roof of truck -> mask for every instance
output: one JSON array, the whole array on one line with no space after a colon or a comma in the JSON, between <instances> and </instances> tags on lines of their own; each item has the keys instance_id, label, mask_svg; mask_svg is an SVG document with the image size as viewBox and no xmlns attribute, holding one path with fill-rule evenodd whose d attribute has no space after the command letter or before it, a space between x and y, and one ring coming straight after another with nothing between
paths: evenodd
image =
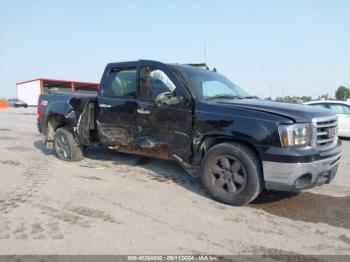
<instances>
[{"instance_id":1,"label":"roof of truck","mask_svg":"<svg viewBox=\"0 0 350 262\"><path fill-rule=\"evenodd\" d=\"M205 63L188 63L184 64L178 63L165 63L160 61L154 60L147 60L142 59L138 60L130 61L112 62L107 64L107 67L113 67L121 64L128 65L132 65L137 64L140 62L158 63L161 64L171 66L184 67L199 68L197 69L209 70L209 68L207 64Z\"/></svg>"}]
</instances>

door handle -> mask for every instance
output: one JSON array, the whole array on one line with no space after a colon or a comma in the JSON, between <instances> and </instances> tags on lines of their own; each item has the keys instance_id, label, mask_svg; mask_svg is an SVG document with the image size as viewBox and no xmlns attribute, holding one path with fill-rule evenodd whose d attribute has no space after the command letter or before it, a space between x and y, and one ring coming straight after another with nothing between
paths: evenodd
<instances>
[{"instance_id":1,"label":"door handle","mask_svg":"<svg viewBox=\"0 0 350 262\"><path fill-rule=\"evenodd\" d=\"M102 108L111 108L111 105L107 104L99 104L99 107Z\"/></svg>"},{"instance_id":2,"label":"door handle","mask_svg":"<svg viewBox=\"0 0 350 262\"><path fill-rule=\"evenodd\" d=\"M137 113L142 114L150 114L150 111L146 110L143 108L138 108L137 111Z\"/></svg>"}]
</instances>

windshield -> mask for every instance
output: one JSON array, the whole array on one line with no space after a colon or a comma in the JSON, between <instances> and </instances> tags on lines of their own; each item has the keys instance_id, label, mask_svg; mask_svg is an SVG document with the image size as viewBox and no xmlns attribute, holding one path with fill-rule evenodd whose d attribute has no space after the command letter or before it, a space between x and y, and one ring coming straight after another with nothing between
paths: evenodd
<instances>
[{"instance_id":1,"label":"windshield","mask_svg":"<svg viewBox=\"0 0 350 262\"><path fill-rule=\"evenodd\" d=\"M230 99L249 98L250 96L248 93L238 86L233 83L225 77L215 72L199 69L187 67L182 71L185 76L188 80L197 95L204 100L217 99Z\"/></svg>"}]
</instances>

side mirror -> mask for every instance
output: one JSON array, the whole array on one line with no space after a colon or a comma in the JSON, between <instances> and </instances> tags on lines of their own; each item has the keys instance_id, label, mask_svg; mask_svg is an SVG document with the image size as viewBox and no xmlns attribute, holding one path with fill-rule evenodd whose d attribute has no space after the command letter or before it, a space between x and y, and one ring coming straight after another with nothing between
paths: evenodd
<instances>
[{"instance_id":1,"label":"side mirror","mask_svg":"<svg viewBox=\"0 0 350 262\"><path fill-rule=\"evenodd\" d=\"M168 105L179 105L184 102L182 101L184 100L182 96L175 96L170 92L166 92L159 94L155 99L155 103L158 107L159 106L163 104Z\"/></svg>"}]
</instances>

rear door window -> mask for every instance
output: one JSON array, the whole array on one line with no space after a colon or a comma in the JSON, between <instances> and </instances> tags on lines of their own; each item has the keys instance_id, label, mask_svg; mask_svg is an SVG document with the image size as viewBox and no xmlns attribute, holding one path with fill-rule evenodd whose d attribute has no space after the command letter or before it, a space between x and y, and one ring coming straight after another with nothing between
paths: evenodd
<instances>
[{"instance_id":1,"label":"rear door window","mask_svg":"<svg viewBox=\"0 0 350 262\"><path fill-rule=\"evenodd\" d=\"M136 86L137 72L136 68L132 68L134 69L127 69L123 70L113 71L110 73L108 78L107 83L103 89L100 91L102 91L102 95L112 97L135 97L136 95Z\"/></svg>"}]
</instances>

